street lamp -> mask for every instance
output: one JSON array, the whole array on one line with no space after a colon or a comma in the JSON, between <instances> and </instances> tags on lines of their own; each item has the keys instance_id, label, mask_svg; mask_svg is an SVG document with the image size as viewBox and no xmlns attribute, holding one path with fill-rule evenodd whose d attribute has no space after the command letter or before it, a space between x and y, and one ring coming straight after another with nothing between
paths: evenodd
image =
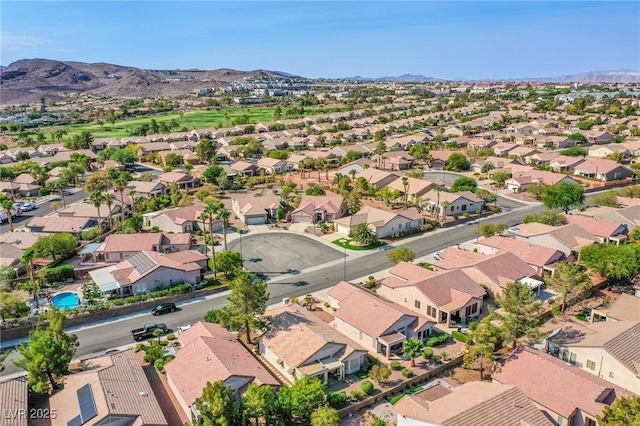
<instances>
[{"instance_id":1,"label":"street lamp","mask_svg":"<svg viewBox=\"0 0 640 426\"><path fill-rule=\"evenodd\" d=\"M242 242L242 238L243 230L242 228L238 228L237 231L239 233L240 237L240 243L239 241L240 247L241 263L241 267L243 267L243 261L244 261L243 257ZM215 250L215 247L214 248Z\"/></svg>"},{"instance_id":2,"label":"street lamp","mask_svg":"<svg viewBox=\"0 0 640 426\"><path fill-rule=\"evenodd\" d=\"M349 242L345 239L341 239L340 241L343 245L344 251L344 258L343 277L343 281L346 281L347 269L347 262L346 264L347 258L347 242Z\"/></svg>"}]
</instances>

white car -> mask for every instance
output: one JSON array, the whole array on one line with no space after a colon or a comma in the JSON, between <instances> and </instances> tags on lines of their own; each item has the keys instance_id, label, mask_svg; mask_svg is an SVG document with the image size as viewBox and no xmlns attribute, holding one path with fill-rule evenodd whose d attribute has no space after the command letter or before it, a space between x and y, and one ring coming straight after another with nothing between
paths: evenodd
<instances>
[{"instance_id":1,"label":"white car","mask_svg":"<svg viewBox=\"0 0 640 426\"><path fill-rule=\"evenodd\" d=\"M443 254L444 250L439 250L441 251L438 251L433 254L433 258L438 261L441 260L441 255Z\"/></svg>"},{"instance_id":2,"label":"white car","mask_svg":"<svg viewBox=\"0 0 640 426\"><path fill-rule=\"evenodd\" d=\"M29 211L37 209L37 205L36 205L35 201L31 200L33 201L23 202L21 206L22 207L22 211Z\"/></svg>"}]
</instances>

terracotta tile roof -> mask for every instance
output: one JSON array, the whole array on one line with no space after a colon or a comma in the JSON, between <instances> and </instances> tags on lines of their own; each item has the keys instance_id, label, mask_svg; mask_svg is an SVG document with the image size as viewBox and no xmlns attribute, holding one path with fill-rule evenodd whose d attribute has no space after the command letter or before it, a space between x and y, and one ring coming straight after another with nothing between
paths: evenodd
<instances>
[{"instance_id":1,"label":"terracotta tile roof","mask_svg":"<svg viewBox=\"0 0 640 426\"><path fill-rule=\"evenodd\" d=\"M599 243L599 239L594 235L580 226L573 224L569 224L563 226L557 227L550 231L549 230L549 235L568 247L575 250L595 243Z\"/></svg>"},{"instance_id":2,"label":"terracotta tile roof","mask_svg":"<svg viewBox=\"0 0 640 426\"><path fill-rule=\"evenodd\" d=\"M637 377L640 378L640 322L637 323L628 330L615 337L604 344L603 349L624 365L628 369Z\"/></svg>"},{"instance_id":3,"label":"terracotta tile roof","mask_svg":"<svg viewBox=\"0 0 640 426\"><path fill-rule=\"evenodd\" d=\"M174 383L186 404L192 404L200 396L208 381L212 383L219 380L225 382L235 377L252 378L255 383L260 384L278 385L278 382L238 340L235 336L217 324L199 322L179 336L182 347L177 353L175 358L165 366L169 378Z\"/></svg>"},{"instance_id":4,"label":"terracotta tile roof","mask_svg":"<svg viewBox=\"0 0 640 426\"><path fill-rule=\"evenodd\" d=\"M28 416L15 415L12 419L11 413L28 413L28 394L27 375L17 378L0 381L0 404L3 414L3 421L2 425L11 426L27 426L27 422Z\"/></svg>"},{"instance_id":5,"label":"terracotta tile roof","mask_svg":"<svg viewBox=\"0 0 640 426\"><path fill-rule=\"evenodd\" d=\"M107 218L109 214L109 210L107 204L103 204L97 209L94 205L87 202L69 205L65 208L58 210L58 214L63 216L68 215L75 217L92 218L98 219L98 209L102 219ZM111 210L112 214L120 213L121 207L114 203Z\"/></svg>"},{"instance_id":6,"label":"terracotta tile roof","mask_svg":"<svg viewBox=\"0 0 640 426\"><path fill-rule=\"evenodd\" d=\"M389 274L401 279L406 282L407 281L416 279L420 279L436 275L436 272L421 267L417 265L406 262L400 262L390 269Z\"/></svg>"},{"instance_id":7,"label":"terracotta tile roof","mask_svg":"<svg viewBox=\"0 0 640 426\"><path fill-rule=\"evenodd\" d=\"M188 221L192 221L196 222L199 221L198 216L203 212L205 208L202 203L195 203L193 205L166 210L162 213L172 221L177 224L182 224ZM216 218L217 217L214 213L213 217Z\"/></svg>"},{"instance_id":8,"label":"terracotta tile roof","mask_svg":"<svg viewBox=\"0 0 640 426\"><path fill-rule=\"evenodd\" d=\"M161 250L161 246L182 245L190 245L191 239L191 234L187 233L172 234L156 233L140 233L136 234L113 234L109 235L105 238L103 252L127 252L143 250L154 251L154 249Z\"/></svg>"},{"instance_id":9,"label":"terracotta tile roof","mask_svg":"<svg viewBox=\"0 0 640 426\"><path fill-rule=\"evenodd\" d=\"M43 232L78 232L86 227L92 220L91 218L81 217L69 217L47 216L34 216L26 226L30 228L42 227Z\"/></svg>"},{"instance_id":10,"label":"terracotta tile roof","mask_svg":"<svg viewBox=\"0 0 640 426\"><path fill-rule=\"evenodd\" d=\"M477 271L487 278L501 287L505 287L507 283L515 281L525 277L534 277L535 271L526 263L517 257L514 253L508 252L492 256L487 256L486 259L469 268Z\"/></svg>"},{"instance_id":11,"label":"terracotta tile roof","mask_svg":"<svg viewBox=\"0 0 640 426\"><path fill-rule=\"evenodd\" d=\"M304 210L308 212L312 212L319 209L324 210L329 214L335 215L341 211L341 208L344 202L344 197L340 196L304 196L301 200L298 209L295 211Z\"/></svg>"},{"instance_id":12,"label":"terracotta tile roof","mask_svg":"<svg viewBox=\"0 0 640 426\"><path fill-rule=\"evenodd\" d=\"M569 365L560 359L529 347L519 347L492 376L495 382L517 386L530 399L544 407L569 419L577 408L593 416L600 415L605 405L601 401L605 392L612 403L615 397L631 395L629 392L577 367Z\"/></svg>"},{"instance_id":13,"label":"terracotta tile roof","mask_svg":"<svg viewBox=\"0 0 640 426\"><path fill-rule=\"evenodd\" d=\"M481 426L520 426L524 424L534 426L550 426L554 424L543 414L527 396L516 387L497 383L480 382L476 381L466 383L456 388L454 392L430 402L422 400L414 395L403 397L394 407L400 416L416 419L430 424L446 426L466 426L470 425Z\"/></svg>"},{"instance_id":14,"label":"terracotta tile roof","mask_svg":"<svg viewBox=\"0 0 640 426\"><path fill-rule=\"evenodd\" d=\"M336 348L335 353L326 355L343 359L356 351L366 352L365 349L324 322L317 316L296 304L286 306L274 315L271 322L267 327L267 332L261 336L260 342L280 358L289 368L295 368L300 366L324 348L331 346Z\"/></svg>"},{"instance_id":15,"label":"terracotta tile roof","mask_svg":"<svg viewBox=\"0 0 640 426\"><path fill-rule=\"evenodd\" d=\"M606 238L622 233L626 233L626 228L620 224L617 223L600 220L579 215L566 215L567 223L578 225L592 234L599 237Z\"/></svg>"},{"instance_id":16,"label":"terracotta tile roof","mask_svg":"<svg viewBox=\"0 0 640 426\"><path fill-rule=\"evenodd\" d=\"M387 178L392 177L395 179L399 179L398 175L391 173L385 171L373 168L368 168L356 174L355 178L364 177L370 184L374 185L378 183Z\"/></svg>"},{"instance_id":17,"label":"terracotta tile roof","mask_svg":"<svg viewBox=\"0 0 640 426\"><path fill-rule=\"evenodd\" d=\"M158 181L161 182L188 182L192 180L193 178L192 177L180 172L168 172L162 174L158 176Z\"/></svg>"},{"instance_id":18,"label":"terracotta tile roof","mask_svg":"<svg viewBox=\"0 0 640 426\"><path fill-rule=\"evenodd\" d=\"M234 195L233 200L237 202L240 213L245 216L260 215L266 215L267 210L276 210L280 204L280 197L274 194L267 194L259 196L245 195Z\"/></svg>"},{"instance_id":19,"label":"terracotta tile roof","mask_svg":"<svg viewBox=\"0 0 640 426\"><path fill-rule=\"evenodd\" d=\"M339 301L344 299L352 293L358 289L355 286L345 281L340 281L339 283L330 289L327 293L327 295Z\"/></svg>"},{"instance_id":20,"label":"terracotta tile roof","mask_svg":"<svg viewBox=\"0 0 640 426\"><path fill-rule=\"evenodd\" d=\"M497 249L499 253L511 252L528 264L539 267L549 264L551 259L562 253L558 250L542 246L505 237L499 236L494 236L480 241L475 245L489 247ZM563 253L559 260L564 257Z\"/></svg>"},{"instance_id":21,"label":"terracotta tile roof","mask_svg":"<svg viewBox=\"0 0 640 426\"><path fill-rule=\"evenodd\" d=\"M627 294L621 294L615 302L611 306L607 313L607 317L619 321L640 321L640 297Z\"/></svg>"},{"instance_id":22,"label":"terracotta tile roof","mask_svg":"<svg viewBox=\"0 0 640 426\"><path fill-rule=\"evenodd\" d=\"M112 273L113 277L121 284L128 284L133 283L145 276L161 267L179 270L187 272L200 270L200 266L194 263L183 263L176 259L169 258L164 254L146 250L142 250L125 260L115 265L116 269Z\"/></svg>"},{"instance_id":23,"label":"terracotta tile roof","mask_svg":"<svg viewBox=\"0 0 640 426\"><path fill-rule=\"evenodd\" d=\"M464 298L466 300L463 305L472 298L482 298L486 293L482 287L461 270L452 270L443 272L425 279L418 279L411 281L414 286L438 306L441 307L455 302L460 303Z\"/></svg>"},{"instance_id":24,"label":"terracotta tile roof","mask_svg":"<svg viewBox=\"0 0 640 426\"><path fill-rule=\"evenodd\" d=\"M380 337L399 321L404 318L413 318L419 322L426 323L430 321L425 317L410 310L398 304L387 301L367 291L361 289L355 288L355 290L343 299L339 301L340 305L339 309L334 313L335 317L344 321L366 334L375 338ZM370 320L375 317L375 321Z\"/></svg>"}]
</instances>

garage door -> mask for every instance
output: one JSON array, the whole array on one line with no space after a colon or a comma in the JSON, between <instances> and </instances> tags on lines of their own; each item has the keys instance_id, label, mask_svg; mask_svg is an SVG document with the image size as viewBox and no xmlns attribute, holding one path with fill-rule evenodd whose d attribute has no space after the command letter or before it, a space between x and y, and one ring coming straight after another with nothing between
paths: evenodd
<instances>
[{"instance_id":1,"label":"garage door","mask_svg":"<svg viewBox=\"0 0 640 426\"><path fill-rule=\"evenodd\" d=\"M259 216L255 217L247 217L245 222L246 222L247 225L258 225L265 224L266 220L266 217L264 216Z\"/></svg>"}]
</instances>

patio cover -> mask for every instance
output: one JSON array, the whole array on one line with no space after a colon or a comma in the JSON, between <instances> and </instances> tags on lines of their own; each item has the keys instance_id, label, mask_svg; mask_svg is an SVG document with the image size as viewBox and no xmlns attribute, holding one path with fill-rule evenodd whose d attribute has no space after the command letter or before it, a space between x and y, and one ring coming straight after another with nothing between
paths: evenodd
<instances>
[{"instance_id":1,"label":"patio cover","mask_svg":"<svg viewBox=\"0 0 640 426\"><path fill-rule=\"evenodd\" d=\"M404 341L407 337L401 333L394 333L389 335L381 336L377 339L381 341L381 342L388 346Z\"/></svg>"},{"instance_id":2,"label":"patio cover","mask_svg":"<svg viewBox=\"0 0 640 426\"><path fill-rule=\"evenodd\" d=\"M518 282L523 283L530 287L532 289L539 289L545 283L542 281L527 277L521 278L523 279L518 280Z\"/></svg>"},{"instance_id":3,"label":"patio cover","mask_svg":"<svg viewBox=\"0 0 640 426\"><path fill-rule=\"evenodd\" d=\"M100 289L103 294L110 291L116 290L120 288L120 286L111 274L111 272L117 269L115 265L114 266L110 266L91 271L89 273L94 282Z\"/></svg>"},{"instance_id":4,"label":"patio cover","mask_svg":"<svg viewBox=\"0 0 640 426\"><path fill-rule=\"evenodd\" d=\"M80 250L78 254L89 254L94 252L101 244L102 243L92 243L86 245Z\"/></svg>"}]
</instances>

